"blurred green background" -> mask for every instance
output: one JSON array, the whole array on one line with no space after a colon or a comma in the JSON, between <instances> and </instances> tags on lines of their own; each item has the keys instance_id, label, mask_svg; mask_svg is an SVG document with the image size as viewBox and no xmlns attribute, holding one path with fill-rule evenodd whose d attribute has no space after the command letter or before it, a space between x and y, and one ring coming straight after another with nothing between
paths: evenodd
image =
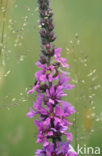
<instances>
[{"instance_id":1,"label":"blurred green background","mask_svg":"<svg viewBox=\"0 0 102 156\"><path fill-rule=\"evenodd\" d=\"M26 113L29 111L29 107L31 107L32 103L35 99L35 95L26 95L27 90L30 89L33 84L34 78L34 73L37 69L35 63L38 59L40 52L40 40L38 32L39 30L38 24L39 16L38 18L37 1L35 0L0 0L0 156L33 156L34 150L40 147L36 142L37 129L33 125L33 120L31 120L26 117ZM77 86L69 93L69 96L65 99L69 101L76 107L77 114L73 116L70 120L74 123L71 129L73 133L73 146L76 150L77 144L83 145L85 144L92 147L102 147L102 104L101 93L102 73L101 69L102 65L102 40L102 0L96 0L51 0L51 7L54 11L54 17L55 31L57 35L56 46L58 47L62 47L63 49L62 55L67 58L70 65L71 66L70 71L72 80L70 81Z\"/></svg>"}]
</instances>

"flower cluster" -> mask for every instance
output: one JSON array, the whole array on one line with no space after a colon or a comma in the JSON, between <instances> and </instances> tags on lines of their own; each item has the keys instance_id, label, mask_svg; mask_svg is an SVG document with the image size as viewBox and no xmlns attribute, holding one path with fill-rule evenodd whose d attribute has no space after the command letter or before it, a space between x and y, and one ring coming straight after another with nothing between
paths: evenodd
<instances>
[{"instance_id":1,"label":"flower cluster","mask_svg":"<svg viewBox=\"0 0 102 156\"><path fill-rule=\"evenodd\" d=\"M37 97L36 102L33 102L33 108L30 108L30 112L26 113L29 118L33 118L34 116L38 114L39 116L39 120L35 120L34 122L38 129L37 143L39 143L43 144L43 149L41 150L37 150L36 152L36 156L73 156L77 154L70 151L69 145L72 140L72 134L68 132L68 129L69 125L73 125L66 119L72 114L76 112L75 111L73 107L71 106L69 102L66 102L62 100L63 95L64 96L68 96L64 92L64 90L68 90L73 89L74 85L69 84L70 77L67 77L64 73L60 73L57 67L53 64L47 67L46 65L40 63L40 62L36 62L37 66L42 69L35 73L35 76L37 81L36 83L30 91L28 91L28 94L33 93L33 91L36 91L37 95ZM60 54L61 48L57 49L55 49L54 54L54 60L56 64L60 63L60 69L61 67L65 67L65 68L69 66L64 59L60 57ZM65 135L68 141L69 142L63 142L62 144L62 135ZM56 75L56 71L57 69L57 74ZM52 143L51 145L51 141L52 139ZM65 61L61 61L61 60L63 60Z\"/></svg>"},{"instance_id":2,"label":"flower cluster","mask_svg":"<svg viewBox=\"0 0 102 156\"><path fill-rule=\"evenodd\" d=\"M69 84L70 77L66 77L68 76L64 72L60 72L62 68L69 68L69 66L66 62L66 59L61 57L61 48L54 48L56 47L50 44L56 39L55 35L53 31L54 26L52 22L52 18L53 14L52 10L49 7L49 0L38 0L39 4L39 8L40 16L41 20L40 21L41 28L40 33L42 46L41 49L41 55L40 59L36 64L38 68L41 68L35 74L36 82L32 88L32 89L27 92L29 94L36 92L36 102L33 102L33 108L30 108L30 110L27 114L28 118L33 118L37 115L39 116L39 120L35 119L34 123L37 127L38 128L37 143L41 143L43 147L40 151L40 149L35 152L35 156L77 156L76 152L72 152L70 147L70 143L72 140L72 135L68 130L69 126L73 124L68 121L68 117L74 113L75 113L75 110L73 106L71 106L69 102L63 101L62 97L67 95L64 91L64 90L68 90L68 91L74 87L74 85ZM67 142L63 141L62 135L63 137L63 135L67 137Z\"/></svg>"}]
</instances>

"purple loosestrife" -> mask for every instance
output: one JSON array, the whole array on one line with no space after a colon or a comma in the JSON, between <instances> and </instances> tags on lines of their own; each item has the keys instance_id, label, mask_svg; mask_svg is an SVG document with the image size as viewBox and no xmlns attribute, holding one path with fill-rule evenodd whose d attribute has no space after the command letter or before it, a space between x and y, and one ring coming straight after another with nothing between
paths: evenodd
<instances>
[{"instance_id":1,"label":"purple loosestrife","mask_svg":"<svg viewBox=\"0 0 102 156\"><path fill-rule=\"evenodd\" d=\"M39 61L36 64L38 68L41 68L35 74L36 82L32 89L28 91L28 94L35 92L37 97L35 102L33 102L33 106L27 114L28 118L33 118L37 115L39 115L39 120L34 119L34 124L38 127L37 143L41 143L43 147L35 152L35 156L77 156L76 152L71 151L70 144L72 140L72 135L68 130L70 125L72 125L73 124L68 121L68 117L74 113L75 113L75 111L74 107L70 105L70 103L62 100L62 97L67 95L64 91L64 90L68 90L68 91L74 87L74 85L69 84L70 77L66 76L65 72L59 72L65 69L63 68L69 68L69 66L66 62L66 59L61 57L60 53L61 53L62 48L57 48L51 43L56 40L56 36L53 31L54 27L52 18L53 14L53 10L49 8L49 0L38 0L39 8L40 23L39 23L41 27L40 33L41 41L41 53ZM67 141L65 142L62 137L63 135L66 136Z\"/></svg>"}]
</instances>

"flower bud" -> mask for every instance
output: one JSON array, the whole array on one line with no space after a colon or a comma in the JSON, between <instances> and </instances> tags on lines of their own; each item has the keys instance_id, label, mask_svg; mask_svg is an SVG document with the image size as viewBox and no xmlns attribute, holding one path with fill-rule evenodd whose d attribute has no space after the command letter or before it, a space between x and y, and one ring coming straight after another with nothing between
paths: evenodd
<instances>
[{"instance_id":1,"label":"flower bud","mask_svg":"<svg viewBox=\"0 0 102 156\"><path fill-rule=\"evenodd\" d=\"M43 28L43 29L40 30L40 33L41 37L45 38L47 33L46 31L47 30Z\"/></svg>"},{"instance_id":2,"label":"flower bud","mask_svg":"<svg viewBox=\"0 0 102 156\"><path fill-rule=\"evenodd\" d=\"M50 44L47 44L46 47L48 50L50 48Z\"/></svg>"},{"instance_id":3,"label":"flower bud","mask_svg":"<svg viewBox=\"0 0 102 156\"><path fill-rule=\"evenodd\" d=\"M47 61L46 57L42 56L40 56L40 60L39 60L42 64L46 64L47 62Z\"/></svg>"},{"instance_id":4,"label":"flower bud","mask_svg":"<svg viewBox=\"0 0 102 156\"><path fill-rule=\"evenodd\" d=\"M49 42L52 42L56 40L55 32L54 34L53 31L50 35L49 40Z\"/></svg>"}]
</instances>

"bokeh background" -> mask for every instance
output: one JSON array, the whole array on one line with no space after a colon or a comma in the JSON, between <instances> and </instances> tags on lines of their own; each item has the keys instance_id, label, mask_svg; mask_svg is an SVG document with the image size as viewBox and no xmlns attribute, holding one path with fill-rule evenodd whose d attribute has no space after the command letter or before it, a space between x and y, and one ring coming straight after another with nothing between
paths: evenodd
<instances>
[{"instance_id":1,"label":"bokeh background","mask_svg":"<svg viewBox=\"0 0 102 156\"><path fill-rule=\"evenodd\" d=\"M39 20L37 5L37 0L0 0L0 156L33 156L34 150L40 147L36 142L37 129L33 124L33 120L27 119L26 114L32 105L32 103L35 99L35 95L31 95L27 96L26 93L31 87L34 81L34 73L37 69L35 63L38 59L40 52L40 43L38 22ZM69 71L71 78L71 83L75 84L76 87L71 91L66 99L72 103L76 108L77 112L70 120L74 123L71 129L73 133L73 141L72 145L76 150L77 144L89 146L94 147L102 147L102 101L101 97L102 91L101 85L102 85L102 43L102 0L96 0L51 0L51 7L54 11L54 17L55 31L57 35L56 46L58 47L62 47L63 49L62 55L67 58L68 62L71 67Z\"/></svg>"}]
</instances>

